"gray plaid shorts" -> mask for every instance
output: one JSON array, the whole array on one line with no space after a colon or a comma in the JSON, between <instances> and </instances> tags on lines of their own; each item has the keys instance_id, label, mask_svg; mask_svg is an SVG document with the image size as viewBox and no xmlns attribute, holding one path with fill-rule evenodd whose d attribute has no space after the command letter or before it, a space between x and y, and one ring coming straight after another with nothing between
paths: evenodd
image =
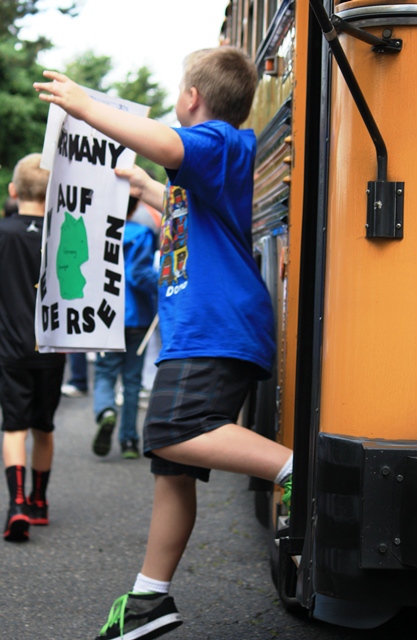
<instances>
[{"instance_id":1,"label":"gray plaid shorts","mask_svg":"<svg viewBox=\"0 0 417 640\"><path fill-rule=\"evenodd\" d=\"M151 471L159 475L186 475L208 482L210 470L171 462L156 455L155 450L188 440L226 424L236 423L239 412L249 390L258 376L260 370L252 363L230 358L192 358L164 361L159 364L152 391L144 427L144 451L146 456L152 458Z\"/></svg>"}]
</instances>

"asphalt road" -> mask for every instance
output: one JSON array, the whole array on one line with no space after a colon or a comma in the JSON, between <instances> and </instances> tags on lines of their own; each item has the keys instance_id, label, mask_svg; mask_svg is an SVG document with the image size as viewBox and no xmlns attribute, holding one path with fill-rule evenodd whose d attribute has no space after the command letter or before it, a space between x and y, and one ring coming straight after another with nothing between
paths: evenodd
<instances>
[{"instance_id":1,"label":"asphalt road","mask_svg":"<svg viewBox=\"0 0 417 640\"><path fill-rule=\"evenodd\" d=\"M91 453L91 442L95 429L91 395L77 399L62 398L56 418L56 449L49 493L51 523L49 527L32 527L30 542L22 544L0 542L0 640L93 640L106 620L112 601L131 588L141 564L149 524L153 482L148 460L125 461L121 459L116 442L108 458L98 459ZM199 511L196 527L186 553L178 570L171 590L185 623L167 636L173 640L267 640L277 638L284 640L363 640L391 638L415 638L417 630L415 611L407 611L383 627L366 632L335 627L286 613L277 597L269 572L267 533L254 518L253 495L247 489L247 477L214 472L210 484L199 486ZM5 517L7 506L6 486L3 480L0 484L0 505Z\"/></svg>"}]
</instances>

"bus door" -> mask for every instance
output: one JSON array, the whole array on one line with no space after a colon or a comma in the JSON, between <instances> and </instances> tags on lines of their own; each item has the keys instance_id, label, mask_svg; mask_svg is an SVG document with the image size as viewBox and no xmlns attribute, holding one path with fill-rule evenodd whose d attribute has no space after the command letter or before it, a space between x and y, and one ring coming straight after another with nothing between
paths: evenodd
<instances>
[{"instance_id":1,"label":"bus door","mask_svg":"<svg viewBox=\"0 0 417 640\"><path fill-rule=\"evenodd\" d=\"M417 605L417 405L416 400L417 378L417 215L417 186L414 142L417 138L416 98L417 4L352 1L337 3L329 29L321 24L333 54L329 56L326 42L324 58L328 60L328 83L323 83L323 120L329 124L323 153L327 154L324 207L319 216L317 247L323 247L317 258L315 282L314 348L310 426L310 460L307 528L295 598L318 618L347 626L374 627L391 618L401 607ZM349 68L341 64L330 42L337 38ZM358 85L350 82L349 67ZM312 5L318 20L321 11Z\"/></svg>"}]
</instances>

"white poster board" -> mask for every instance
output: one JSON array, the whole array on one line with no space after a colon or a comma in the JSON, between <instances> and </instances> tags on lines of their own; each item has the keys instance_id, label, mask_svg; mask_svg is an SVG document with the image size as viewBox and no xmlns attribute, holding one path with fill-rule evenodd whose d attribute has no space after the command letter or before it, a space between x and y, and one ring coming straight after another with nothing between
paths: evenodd
<instances>
[{"instance_id":1,"label":"white poster board","mask_svg":"<svg viewBox=\"0 0 417 640\"><path fill-rule=\"evenodd\" d=\"M47 194L43 235L41 268L36 307L35 328L39 352L120 351L125 349L124 332L124 280L123 235L129 195L129 181L115 177L114 167L129 168L134 165L135 153L113 141L83 122L68 115L59 107L51 104L49 113L42 157L42 166L51 171ZM146 117L149 111L148 107L87 90L96 99L132 113Z\"/></svg>"}]
</instances>

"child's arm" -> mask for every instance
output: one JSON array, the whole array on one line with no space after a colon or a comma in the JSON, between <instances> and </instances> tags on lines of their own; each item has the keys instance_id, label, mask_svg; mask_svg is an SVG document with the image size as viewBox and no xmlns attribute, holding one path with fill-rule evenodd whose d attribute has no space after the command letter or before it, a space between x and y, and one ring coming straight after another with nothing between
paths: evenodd
<instances>
[{"instance_id":1,"label":"child's arm","mask_svg":"<svg viewBox=\"0 0 417 640\"><path fill-rule=\"evenodd\" d=\"M75 118L82 120L115 141L162 166L171 169L179 169L184 155L184 149L180 136L171 128L163 124L147 118L134 115L94 100L78 85L62 74L51 71L44 71L43 75L53 82L34 83L35 90L39 92L47 92L38 94L41 100L58 105Z\"/></svg>"},{"instance_id":2,"label":"child's arm","mask_svg":"<svg viewBox=\"0 0 417 640\"><path fill-rule=\"evenodd\" d=\"M130 169L115 169L115 174L119 177L129 179L131 189L130 194L142 200L160 212L163 212L163 202L165 189L164 185L157 181L152 179L145 171L136 165Z\"/></svg>"}]
</instances>

